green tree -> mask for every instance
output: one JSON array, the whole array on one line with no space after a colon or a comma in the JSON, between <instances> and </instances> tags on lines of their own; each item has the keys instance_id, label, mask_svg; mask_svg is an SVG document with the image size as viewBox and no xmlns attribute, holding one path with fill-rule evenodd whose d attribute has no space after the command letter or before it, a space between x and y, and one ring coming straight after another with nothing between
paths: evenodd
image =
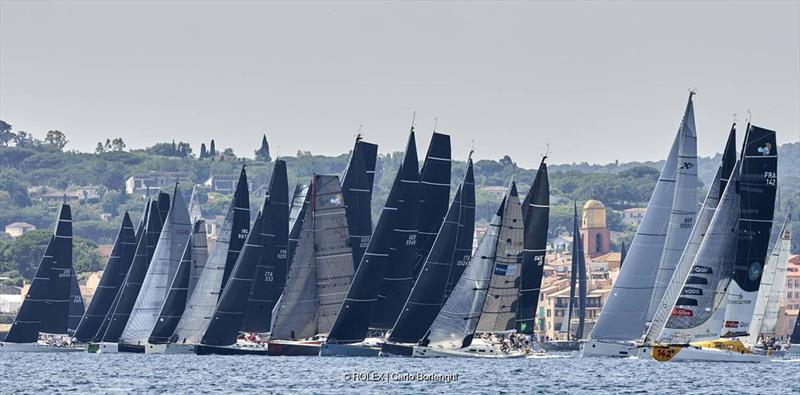
<instances>
[{"instance_id":1,"label":"green tree","mask_svg":"<svg viewBox=\"0 0 800 395\"><path fill-rule=\"evenodd\" d=\"M45 139L45 143L54 148L60 151L67 145L68 141L65 134L58 130L51 130L47 132Z\"/></svg>"},{"instance_id":2,"label":"green tree","mask_svg":"<svg viewBox=\"0 0 800 395\"><path fill-rule=\"evenodd\" d=\"M212 158L216 157L217 152L216 151L215 145L215 141L212 139L210 143L209 154Z\"/></svg>"},{"instance_id":3,"label":"green tree","mask_svg":"<svg viewBox=\"0 0 800 395\"><path fill-rule=\"evenodd\" d=\"M12 126L6 122L0 119L0 146L7 147L9 143L13 140L15 136L13 132L11 132Z\"/></svg>"},{"instance_id":4,"label":"green tree","mask_svg":"<svg viewBox=\"0 0 800 395\"><path fill-rule=\"evenodd\" d=\"M0 190L6 191L15 205L19 207L25 207L29 206L31 202L27 189L27 187L23 180L25 179L22 173L18 170L11 168L0 168Z\"/></svg>"},{"instance_id":5,"label":"green tree","mask_svg":"<svg viewBox=\"0 0 800 395\"><path fill-rule=\"evenodd\" d=\"M98 142L95 149L95 154L101 154L106 152L104 147L102 143L100 142Z\"/></svg>"},{"instance_id":6,"label":"green tree","mask_svg":"<svg viewBox=\"0 0 800 395\"><path fill-rule=\"evenodd\" d=\"M122 138L116 138L112 140L111 145L113 151L122 152L126 148L126 144L124 142Z\"/></svg>"}]
</instances>

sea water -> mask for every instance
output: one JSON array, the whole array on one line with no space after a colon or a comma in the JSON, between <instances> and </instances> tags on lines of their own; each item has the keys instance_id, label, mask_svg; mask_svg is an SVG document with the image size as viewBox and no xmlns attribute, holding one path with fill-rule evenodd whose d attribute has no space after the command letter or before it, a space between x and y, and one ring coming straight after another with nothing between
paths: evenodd
<instances>
[{"instance_id":1,"label":"sea water","mask_svg":"<svg viewBox=\"0 0 800 395\"><path fill-rule=\"evenodd\" d=\"M0 353L0 391L34 393L72 392L81 393L135 392L158 393L303 393L316 394L339 393L451 393L525 393L574 394L633 393L732 394L736 393L781 394L800 393L800 358L787 358L760 364L710 363L662 363L632 359L580 358L575 354L554 354L541 358L495 360L483 359L453 359L277 357L64 353L66 354Z\"/></svg>"}]
</instances>

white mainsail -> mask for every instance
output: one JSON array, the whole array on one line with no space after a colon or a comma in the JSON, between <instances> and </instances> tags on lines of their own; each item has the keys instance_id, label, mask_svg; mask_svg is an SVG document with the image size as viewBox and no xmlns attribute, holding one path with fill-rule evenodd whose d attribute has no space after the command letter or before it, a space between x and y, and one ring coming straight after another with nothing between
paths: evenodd
<instances>
[{"instance_id":1,"label":"white mainsail","mask_svg":"<svg viewBox=\"0 0 800 395\"><path fill-rule=\"evenodd\" d=\"M640 339L643 332L656 275L664 246L674 193L678 158L678 145L680 136L676 135L668 156L659 177L641 223L631 244L623 266L600 315L590 335L590 339L599 339L611 341L630 341Z\"/></svg>"},{"instance_id":2,"label":"white mainsail","mask_svg":"<svg viewBox=\"0 0 800 395\"><path fill-rule=\"evenodd\" d=\"M176 185L172 201L172 206L169 210L151 261L129 319L120 339L120 343L135 344L142 344L146 343L155 325L171 284L181 260L185 248L188 242L192 228L186 203Z\"/></svg>"},{"instance_id":3,"label":"white mainsail","mask_svg":"<svg viewBox=\"0 0 800 395\"><path fill-rule=\"evenodd\" d=\"M479 322L489 287L498 249L499 235L503 233L502 228L510 226L512 222L506 211L515 205L519 207L519 199L515 196L512 200L511 196L507 195L490 223L487 231L482 238L475 253L462 274L455 287L431 326L426 337L429 346L446 349L458 349L463 347L466 340L474 334Z\"/></svg>"},{"instance_id":4,"label":"white mainsail","mask_svg":"<svg viewBox=\"0 0 800 395\"><path fill-rule=\"evenodd\" d=\"M692 97L691 93L689 99L679 131L679 142L677 168L675 188L664 247L655 281L648 311L647 320L651 321L671 280L692 231L697 213L697 140Z\"/></svg>"},{"instance_id":5,"label":"white mainsail","mask_svg":"<svg viewBox=\"0 0 800 395\"><path fill-rule=\"evenodd\" d=\"M784 288L791 242L790 220L792 216L788 215L776 241L762 277L750 326L751 330L745 341L746 345L756 345L761 333L773 333L777 324L781 298Z\"/></svg>"}]
</instances>

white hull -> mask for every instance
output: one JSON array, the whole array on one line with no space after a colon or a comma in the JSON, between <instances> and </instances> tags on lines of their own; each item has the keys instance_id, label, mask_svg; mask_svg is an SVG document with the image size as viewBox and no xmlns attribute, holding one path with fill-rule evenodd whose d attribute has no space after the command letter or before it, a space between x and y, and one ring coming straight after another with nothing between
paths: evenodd
<instances>
[{"instance_id":1,"label":"white hull","mask_svg":"<svg viewBox=\"0 0 800 395\"><path fill-rule=\"evenodd\" d=\"M623 358L635 355L635 350L633 345L623 343L609 342L605 342L595 339L591 339L581 344L581 357L618 357Z\"/></svg>"},{"instance_id":2,"label":"white hull","mask_svg":"<svg viewBox=\"0 0 800 395\"><path fill-rule=\"evenodd\" d=\"M167 344L149 344L149 343L145 345L145 354L164 354L166 350L167 346Z\"/></svg>"},{"instance_id":3,"label":"white hull","mask_svg":"<svg viewBox=\"0 0 800 395\"><path fill-rule=\"evenodd\" d=\"M102 342L98 351L100 353L117 353L119 352L118 343L116 343Z\"/></svg>"},{"instance_id":4,"label":"white hull","mask_svg":"<svg viewBox=\"0 0 800 395\"><path fill-rule=\"evenodd\" d=\"M679 347L673 356L665 356L660 360L664 362L734 362L753 363L770 362L769 357L750 353L742 353L728 350L724 350L713 348L705 348L689 346ZM648 347L643 347L638 350L638 358L643 359L655 360L652 354L652 349Z\"/></svg>"},{"instance_id":5,"label":"white hull","mask_svg":"<svg viewBox=\"0 0 800 395\"><path fill-rule=\"evenodd\" d=\"M30 352L43 353L66 352L86 352L86 346L54 346L41 343L16 343L0 342L0 352Z\"/></svg>"}]
</instances>

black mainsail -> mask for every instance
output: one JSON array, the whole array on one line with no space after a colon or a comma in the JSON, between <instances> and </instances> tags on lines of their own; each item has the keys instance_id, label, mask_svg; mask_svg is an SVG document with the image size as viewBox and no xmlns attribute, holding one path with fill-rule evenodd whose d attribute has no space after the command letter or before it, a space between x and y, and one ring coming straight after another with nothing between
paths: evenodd
<instances>
[{"instance_id":1,"label":"black mainsail","mask_svg":"<svg viewBox=\"0 0 800 395\"><path fill-rule=\"evenodd\" d=\"M792 333L790 339L790 343L793 344L800 344L800 315L799 313L795 323L793 332Z\"/></svg>"},{"instance_id":2,"label":"black mainsail","mask_svg":"<svg viewBox=\"0 0 800 395\"><path fill-rule=\"evenodd\" d=\"M420 235L418 227L421 206L419 198L419 177L417 160L416 145L412 134L407 147L403 164L397 176L400 180L402 195L395 202L395 211L388 260L385 266L376 302L372 307L370 328L389 330L396 321L414 283L415 260L418 256L418 248L417 239ZM433 170L442 167L430 165ZM413 170L415 175L406 176Z\"/></svg>"},{"instance_id":3,"label":"black mainsail","mask_svg":"<svg viewBox=\"0 0 800 395\"><path fill-rule=\"evenodd\" d=\"M572 336L571 328L573 312L576 304L578 308L578 316L579 320L578 327L575 332L575 340L582 339L584 330L585 319L586 287L585 257L584 255L582 238L580 233L577 209L577 203L574 203L573 226L573 240L571 254L572 265L571 266L570 293L566 323L566 332L568 337ZM579 295L577 302L575 298L576 290Z\"/></svg>"},{"instance_id":4,"label":"black mainsail","mask_svg":"<svg viewBox=\"0 0 800 395\"><path fill-rule=\"evenodd\" d=\"M371 200L377 151L377 145L365 142L358 135L348 165L342 178L342 190L346 206L350 237L355 266L359 264L369 242L372 232Z\"/></svg>"},{"instance_id":5,"label":"black mainsail","mask_svg":"<svg viewBox=\"0 0 800 395\"><path fill-rule=\"evenodd\" d=\"M449 135L433 132L420 174L419 201L420 202L418 228L416 243L417 253L413 269L414 277L416 278L430 251L435 238L447 212L451 185L451 144Z\"/></svg>"},{"instance_id":6,"label":"black mainsail","mask_svg":"<svg viewBox=\"0 0 800 395\"><path fill-rule=\"evenodd\" d=\"M227 257L222 279L220 292L223 291L235 263L248 235L250 222L250 208L248 187L245 167L243 165L237 184L233 200L235 202L231 232L227 252Z\"/></svg>"},{"instance_id":7,"label":"black mainsail","mask_svg":"<svg viewBox=\"0 0 800 395\"><path fill-rule=\"evenodd\" d=\"M94 338L111 306L132 262L136 246L136 235L129 214L125 212L121 226L113 246L111 254L108 259L99 283L85 313L82 318L74 336L77 342L88 342Z\"/></svg>"},{"instance_id":8,"label":"black mainsail","mask_svg":"<svg viewBox=\"0 0 800 395\"><path fill-rule=\"evenodd\" d=\"M141 286L160 235L162 224L159 211L158 202L152 201L147 213L145 228L137 246L133 261L117 297L118 299L105 319L110 321L102 337L103 342L118 342L127 322L140 290Z\"/></svg>"},{"instance_id":9,"label":"black mainsail","mask_svg":"<svg viewBox=\"0 0 800 395\"><path fill-rule=\"evenodd\" d=\"M261 213L262 217L262 225L260 229L254 225L253 231L263 233L252 241L246 243L251 244L258 240L262 246L252 278L251 286L246 299L246 307L243 320L241 320L241 331L248 332L264 333L269 331L272 311L276 301L284 289L288 267L287 260L288 250L289 220L288 183L286 165L285 161L278 159L275 163L269 187L269 195L265 200Z\"/></svg>"},{"instance_id":10,"label":"black mainsail","mask_svg":"<svg viewBox=\"0 0 800 395\"><path fill-rule=\"evenodd\" d=\"M467 175L458 188L439 231L411 292L388 338L389 342L408 343L415 343L422 339L441 308L445 289L454 264L453 260L459 233L461 208L461 191Z\"/></svg>"},{"instance_id":11,"label":"black mainsail","mask_svg":"<svg viewBox=\"0 0 800 395\"><path fill-rule=\"evenodd\" d=\"M74 336L77 329L85 312L85 305L83 300L75 271L73 270L70 287L70 300L68 320L68 335Z\"/></svg>"},{"instance_id":12,"label":"black mainsail","mask_svg":"<svg viewBox=\"0 0 800 395\"><path fill-rule=\"evenodd\" d=\"M5 341L11 343L32 343L37 341L40 333L57 334L68 334L68 321L71 301L70 294L71 282L74 271L72 264L72 229L71 210L69 204L62 204L55 227L55 231L48 244L39 266L33 278L28 291L9 331Z\"/></svg>"},{"instance_id":13,"label":"black mainsail","mask_svg":"<svg viewBox=\"0 0 800 395\"><path fill-rule=\"evenodd\" d=\"M254 274L260 258L265 237L270 230L264 227L264 214L268 213L269 198L266 198L261 211L257 216L252 229L248 235L246 242L231 273L229 280L212 315L210 322L201 340L201 344L223 346L235 344L244 320L246 310L248 306L248 301L254 280ZM285 210L288 214L288 208L280 206L279 210ZM266 251L274 254L274 248ZM268 310L261 313L267 314Z\"/></svg>"},{"instance_id":14,"label":"black mainsail","mask_svg":"<svg viewBox=\"0 0 800 395\"><path fill-rule=\"evenodd\" d=\"M516 330L520 333L533 334L535 326L535 319L543 274L544 261L549 223L549 181L545 157L542 160L535 179L528 193L522 203L524 233L523 238L522 274L519 289L519 305L517 309L517 317Z\"/></svg>"},{"instance_id":15,"label":"black mainsail","mask_svg":"<svg viewBox=\"0 0 800 395\"><path fill-rule=\"evenodd\" d=\"M473 162L470 155L467 166L465 177L461 187L461 198L458 234L447 285L442 303L445 301L459 280L464 270L472 257L472 252L474 240L475 222L475 182L474 177Z\"/></svg>"},{"instance_id":16,"label":"black mainsail","mask_svg":"<svg viewBox=\"0 0 800 395\"><path fill-rule=\"evenodd\" d=\"M412 253L406 262L396 262L393 256L401 243L405 252L412 247L416 236L416 219L399 213L408 211L417 204L416 192L419 182L418 164L414 132L412 126L407 145L404 161L398 171L388 197L366 251L357 269L343 304L331 328L328 338L328 343L355 343L361 341L366 337L371 320L371 314L378 298L384 276L387 271L387 266L401 264L408 268L406 277L410 277L413 260ZM411 229L401 227L401 223L413 222Z\"/></svg>"}]
</instances>

